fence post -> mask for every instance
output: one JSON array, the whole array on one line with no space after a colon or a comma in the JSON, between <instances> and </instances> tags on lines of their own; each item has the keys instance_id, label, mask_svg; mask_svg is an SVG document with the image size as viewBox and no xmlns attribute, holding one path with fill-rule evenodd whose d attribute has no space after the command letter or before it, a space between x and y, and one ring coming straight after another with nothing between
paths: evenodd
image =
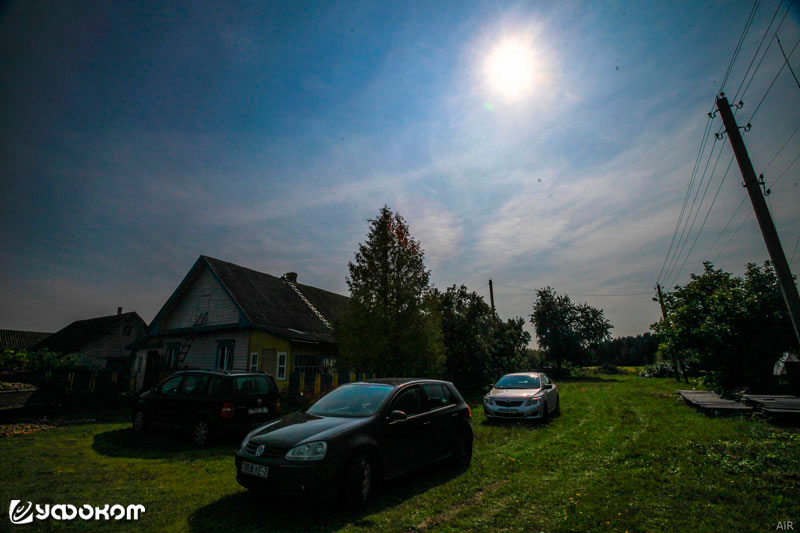
<instances>
[{"instance_id":1,"label":"fence post","mask_svg":"<svg viewBox=\"0 0 800 533\"><path fill-rule=\"evenodd\" d=\"M338 386L338 372L335 372L332 377L332 388L337 388Z\"/></svg>"},{"instance_id":2,"label":"fence post","mask_svg":"<svg viewBox=\"0 0 800 533\"><path fill-rule=\"evenodd\" d=\"M300 371L299 376L299 390L301 393L305 391L305 373Z\"/></svg>"},{"instance_id":3,"label":"fence post","mask_svg":"<svg viewBox=\"0 0 800 533\"><path fill-rule=\"evenodd\" d=\"M314 389L314 395L317 396L320 394L321 388L321 375L318 371L315 376Z\"/></svg>"}]
</instances>

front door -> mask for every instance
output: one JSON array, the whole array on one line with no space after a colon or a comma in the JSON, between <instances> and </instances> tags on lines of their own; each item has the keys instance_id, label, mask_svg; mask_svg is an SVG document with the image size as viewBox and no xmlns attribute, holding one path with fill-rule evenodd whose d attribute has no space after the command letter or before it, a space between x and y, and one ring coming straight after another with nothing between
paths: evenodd
<instances>
[{"instance_id":1,"label":"front door","mask_svg":"<svg viewBox=\"0 0 800 533\"><path fill-rule=\"evenodd\" d=\"M418 467L427 462L428 441L427 437L430 421L422 411L421 400L421 389L415 385L400 392L392 401L390 405L384 413L385 425L382 434L382 442L381 451L386 478L393 477ZM388 417L392 411L401 411L407 415L407 419L403 420L391 421Z\"/></svg>"}]
</instances>

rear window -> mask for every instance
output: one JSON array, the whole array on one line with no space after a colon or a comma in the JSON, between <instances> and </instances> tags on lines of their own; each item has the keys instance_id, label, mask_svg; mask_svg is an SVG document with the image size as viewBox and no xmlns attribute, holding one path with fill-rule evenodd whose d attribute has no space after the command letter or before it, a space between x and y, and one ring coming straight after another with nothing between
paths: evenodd
<instances>
[{"instance_id":1,"label":"rear window","mask_svg":"<svg viewBox=\"0 0 800 533\"><path fill-rule=\"evenodd\" d=\"M270 379L262 375L256 376L241 376L233 378L235 394L246 395L258 395L269 394L275 392L275 388Z\"/></svg>"}]
</instances>

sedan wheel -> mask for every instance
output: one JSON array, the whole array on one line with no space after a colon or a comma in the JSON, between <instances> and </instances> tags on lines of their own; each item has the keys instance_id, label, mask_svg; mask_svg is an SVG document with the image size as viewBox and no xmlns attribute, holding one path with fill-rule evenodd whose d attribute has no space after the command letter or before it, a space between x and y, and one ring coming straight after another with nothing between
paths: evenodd
<instances>
[{"instance_id":1,"label":"sedan wheel","mask_svg":"<svg viewBox=\"0 0 800 533\"><path fill-rule=\"evenodd\" d=\"M201 419L196 421L194 426L193 433L193 440L196 445L200 446L204 446L208 443L210 435L210 430L207 420Z\"/></svg>"},{"instance_id":2,"label":"sedan wheel","mask_svg":"<svg viewBox=\"0 0 800 533\"><path fill-rule=\"evenodd\" d=\"M548 407L547 403L544 403L542 409L542 415L541 417L542 421L547 421L549 417Z\"/></svg>"},{"instance_id":3,"label":"sedan wheel","mask_svg":"<svg viewBox=\"0 0 800 533\"><path fill-rule=\"evenodd\" d=\"M466 431L462 431L457 438L454 445L453 456L453 460L456 465L463 467L468 466L471 462L473 447L473 442L471 437Z\"/></svg>"}]
</instances>

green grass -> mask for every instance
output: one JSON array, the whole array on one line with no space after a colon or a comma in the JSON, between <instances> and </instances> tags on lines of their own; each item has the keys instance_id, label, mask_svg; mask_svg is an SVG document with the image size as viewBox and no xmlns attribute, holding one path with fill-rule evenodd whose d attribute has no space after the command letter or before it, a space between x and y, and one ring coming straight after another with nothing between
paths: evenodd
<instances>
[{"instance_id":1,"label":"green grass","mask_svg":"<svg viewBox=\"0 0 800 533\"><path fill-rule=\"evenodd\" d=\"M709 418L684 405L674 393L683 386L670 379L643 379L626 373L608 376L597 375L560 383L563 415L547 424L485 424L481 406L472 408L476 437L472 467L461 472L441 465L388 484L370 507L362 513L343 512L336 503L266 501L241 490L234 480L233 443L199 451L172 435L135 436L127 423L104 423L62 427L42 432L0 439L0 493L3 509L0 528L10 527L6 512L10 498L46 503L144 504L147 510L139 522L47 523L48 528L166 531L359 530L521 530L544 531L574 530L655 531L775 531L779 520L800 521L800 431L775 427L762 421L736 418Z\"/></svg>"}]
</instances>

